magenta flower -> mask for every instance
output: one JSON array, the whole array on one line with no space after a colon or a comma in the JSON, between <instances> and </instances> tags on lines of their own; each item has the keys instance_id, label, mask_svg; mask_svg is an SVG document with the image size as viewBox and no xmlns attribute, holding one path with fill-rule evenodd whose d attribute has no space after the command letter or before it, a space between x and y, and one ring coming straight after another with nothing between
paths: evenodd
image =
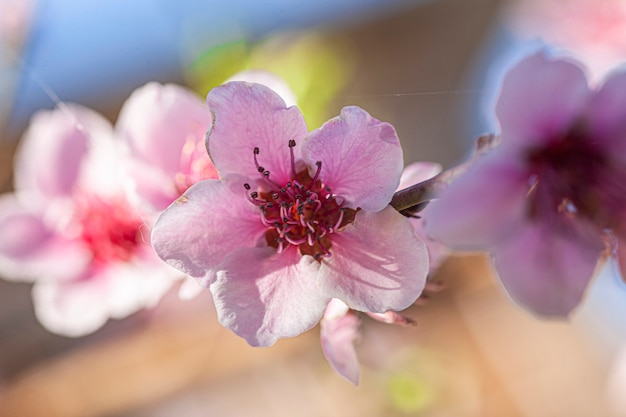
<instances>
[{"instance_id":1,"label":"magenta flower","mask_svg":"<svg viewBox=\"0 0 626 417\"><path fill-rule=\"evenodd\" d=\"M214 116L207 147L220 175L220 180L205 180L192 186L158 218L152 233L152 243L158 254L171 265L198 279L212 290L220 322L255 346L269 346L279 338L295 336L311 328L318 322L331 298L338 298L355 310L381 312L406 309L420 295L428 268L427 252L424 244L415 234L408 220L387 205L398 184L402 167L402 152L393 126L374 119L361 109L349 106L336 118L309 134L302 116L296 107L286 108L282 99L271 90L258 84L232 82L212 90L206 99Z\"/></svg>"},{"instance_id":2,"label":"magenta flower","mask_svg":"<svg viewBox=\"0 0 626 417\"><path fill-rule=\"evenodd\" d=\"M359 326L360 322L356 314L344 303L337 299L333 299L328 305L321 321L320 339L324 356L335 371L354 384L358 385L359 375L359 365L354 343L359 337ZM426 243L429 257L429 272L431 273L436 270L448 255L449 251L446 246L427 235L422 218L411 218L410 221L417 235ZM418 162L407 166L402 173L398 189L402 189L427 180L435 176L441 171L441 167L436 163ZM414 323L411 319L395 311L390 311L383 313L367 313L368 316L378 321L390 324L408 325ZM424 215L428 208L420 212L420 216Z\"/></svg>"},{"instance_id":3,"label":"magenta flower","mask_svg":"<svg viewBox=\"0 0 626 417\"><path fill-rule=\"evenodd\" d=\"M608 241L613 234L623 239L625 231L624 210L626 201L626 73L615 73L599 89L591 90L580 67L565 60L551 60L542 54L537 54L522 61L506 76L496 110L501 126L502 144L480 157L467 173L451 184L438 201L433 202L426 219L427 229L433 236L459 248L472 249L490 249L501 281L513 299L535 312L544 315L566 315L579 304Z\"/></svg>"},{"instance_id":4,"label":"magenta flower","mask_svg":"<svg viewBox=\"0 0 626 417\"><path fill-rule=\"evenodd\" d=\"M96 330L110 318L124 317L142 308L155 305L172 283L173 271L162 264L141 234L142 218L125 198L117 173L119 154L110 124L94 112L76 105L64 104L61 109L36 114L21 143L15 160L15 193L0 197L0 273L7 279L34 281L33 294L36 316L49 331L69 336L79 336Z\"/></svg>"},{"instance_id":5,"label":"magenta flower","mask_svg":"<svg viewBox=\"0 0 626 417\"><path fill-rule=\"evenodd\" d=\"M217 172L206 152L204 141L206 132L211 126L211 114L201 99L192 92L173 84L163 85L156 83L149 83L133 92L123 105L116 126L116 134L128 144L130 155L126 168L129 178L126 187L132 199L144 212L156 214L164 209L192 185L200 180L218 177Z\"/></svg>"}]
</instances>

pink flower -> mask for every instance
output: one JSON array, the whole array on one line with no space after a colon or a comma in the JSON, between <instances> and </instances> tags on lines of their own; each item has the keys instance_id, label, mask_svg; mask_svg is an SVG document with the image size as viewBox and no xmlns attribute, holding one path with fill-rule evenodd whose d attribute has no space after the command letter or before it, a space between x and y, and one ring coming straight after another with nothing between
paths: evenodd
<instances>
[{"instance_id":1,"label":"pink flower","mask_svg":"<svg viewBox=\"0 0 626 417\"><path fill-rule=\"evenodd\" d=\"M65 104L57 110L39 113L34 117L17 153L15 168L15 193L2 196L0 202L0 273L7 278L34 281L33 296L37 317L49 331L69 336L79 336L96 330L110 318L124 317L144 307L154 306L172 282L172 271L161 263L141 234L142 218L129 204L118 181L117 163L119 154L110 124L96 113L76 105Z\"/></svg>"},{"instance_id":2,"label":"pink flower","mask_svg":"<svg viewBox=\"0 0 626 417\"><path fill-rule=\"evenodd\" d=\"M310 329L318 322L331 298L338 298L355 310L385 313L389 310L402 310L414 302L424 286L428 263L425 245L414 233L409 221L388 205L398 184L402 167L402 152L393 126L374 119L361 109L349 106L336 118L309 134L302 116L296 107L286 108L282 99L271 90L258 84L232 82L212 90L206 99L214 117L208 140L208 148L221 180L205 180L191 187L158 218L152 234L153 245L159 255L171 265L202 281L212 292L220 322L255 346L269 346L279 338L295 336Z\"/></svg>"},{"instance_id":3,"label":"pink flower","mask_svg":"<svg viewBox=\"0 0 626 417\"><path fill-rule=\"evenodd\" d=\"M615 73L598 90L591 90L580 67L565 60L550 60L542 54L537 54L522 61L506 76L496 110L501 126L502 144L481 157L468 172L450 185L438 201L433 202L426 219L427 230L435 237L458 248L491 250L496 268L505 287L514 300L539 314L565 316L580 303L610 234L624 236L626 224L623 220L626 194L626 73Z\"/></svg>"},{"instance_id":4,"label":"pink flower","mask_svg":"<svg viewBox=\"0 0 626 417\"><path fill-rule=\"evenodd\" d=\"M211 114L201 99L192 92L173 84L163 85L156 83L149 83L133 92L123 105L116 126L117 135L126 142L130 149L130 157L126 167L130 178L126 185L133 202L137 202L144 212L155 214L163 210L193 184L206 178L217 178L217 172L206 152L204 141L206 132L211 126Z\"/></svg>"},{"instance_id":5,"label":"pink flower","mask_svg":"<svg viewBox=\"0 0 626 417\"><path fill-rule=\"evenodd\" d=\"M598 79L605 75L611 68L622 63L626 57L626 3L622 0L525 0L512 3L512 9L509 15L513 28L522 35L531 38L540 37L550 44L566 49L568 53L572 53L586 64L594 79Z\"/></svg>"},{"instance_id":6,"label":"pink flower","mask_svg":"<svg viewBox=\"0 0 626 417\"><path fill-rule=\"evenodd\" d=\"M359 337L359 320L355 312L351 311L347 305L338 299L333 299L328 305L321 321L321 341L323 354L334 370L354 384L358 386L359 374L359 365L354 343ZM422 218L409 218L417 235L426 243L429 257L429 273L435 271L447 256L449 251L446 246L427 235ZM407 166L402 173L398 189L402 189L427 180L435 176L441 171L441 167L436 163L417 162ZM385 323L392 324L408 325L414 323L411 319L394 311L389 311L383 314L377 313L367 313L371 318ZM427 212L428 207L419 213L421 217Z\"/></svg>"}]
</instances>

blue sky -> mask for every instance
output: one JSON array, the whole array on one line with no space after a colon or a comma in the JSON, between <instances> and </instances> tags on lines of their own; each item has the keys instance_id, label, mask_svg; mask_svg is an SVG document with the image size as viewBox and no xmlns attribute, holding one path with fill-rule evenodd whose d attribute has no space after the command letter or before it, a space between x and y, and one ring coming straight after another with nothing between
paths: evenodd
<instances>
[{"instance_id":1,"label":"blue sky","mask_svg":"<svg viewBox=\"0 0 626 417\"><path fill-rule=\"evenodd\" d=\"M148 81L170 81L180 77L182 67L190 62L201 51L218 44L237 39L253 39L279 29L300 29L320 25L342 24L364 18L372 18L401 7L423 2L424 0L222 0L89 0L38 0L30 34L23 53L24 64L15 92L12 118L13 125L22 126L36 109L54 107L54 101L46 91L47 87L63 101L74 101L97 108L98 101L128 95L132 89Z\"/></svg>"}]
</instances>

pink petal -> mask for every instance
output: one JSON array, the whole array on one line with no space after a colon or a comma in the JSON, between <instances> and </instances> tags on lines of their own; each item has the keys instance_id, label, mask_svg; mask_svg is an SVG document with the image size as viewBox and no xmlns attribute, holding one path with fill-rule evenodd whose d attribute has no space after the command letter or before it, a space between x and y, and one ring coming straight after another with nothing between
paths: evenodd
<instances>
[{"instance_id":1,"label":"pink petal","mask_svg":"<svg viewBox=\"0 0 626 417\"><path fill-rule=\"evenodd\" d=\"M23 279L64 280L73 278L85 269L91 259L91 254L78 242L65 239L45 224L39 214L26 211L12 193L0 197L0 272L5 279Z\"/></svg>"},{"instance_id":2,"label":"pink petal","mask_svg":"<svg viewBox=\"0 0 626 417\"><path fill-rule=\"evenodd\" d=\"M585 75L579 66L564 60L551 60L542 53L538 53L523 60L508 73L504 80L496 108L496 113L500 122L503 142L526 148L544 144L548 140L558 137L572 126L582 114L589 95L589 90Z\"/></svg>"},{"instance_id":3,"label":"pink petal","mask_svg":"<svg viewBox=\"0 0 626 417\"><path fill-rule=\"evenodd\" d=\"M487 155L451 184L442 194L439 199L431 202L424 216L426 231L432 237L450 246L460 249L484 249L490 247L515 232L525 215L526 205L526 196L528 191L527 178L514 155L508 154L497 148L492 155Z\"/></svg>"},{"instance_id":4,"label":"pink petal","mask_svg":"<svg viewBox=\"0 0 626 417\"><path fill-rule=\"evenodd\" d=\"M173 178L168 176L163 170L156 166L147 164L139 160L131 160L126 163L124 168L128 176L125 186L128 195L132 202L144 212L149 213L161 212L171 204L180 194L175 185Z\"/></svg>"},{"instance_id":5,"label":"pink petal","mask_svg":"<svg viewBox=\"0 0 626 417\"><path fill-rule=\"evenodd\" d=\"M588 108L588 117L586 120L594 140L606 143L605 147L610 148L615 155L622 160L626 158L626 147L624 139L626 132L626 71L622 71L614 74L608 78L602 87L591 99Z\"/></svg>"},{"instance_id":6,"label":"pink petal","mask_svg":"<svg viewBox=\"0 0 626 417\"><path fill-rule=\"evenodd\" d=\"M422 292L428 271L428 255L425 245L415 234L411 225L407 219L389 206L379 212L360 211L357 215L354 224L333 236L330 251L332 255L322 261L320 271L320 289L330 297L342 300L351 308L361 311L383 313L389 310L400 311L410 306Z\"/></svg>"},{"instance_id":7,"label":"pink petal","mask_svg":"<svg viewBox=\"0 0 626 417\"><path fill-rule=\"evenodd\" d=\"M28 200L32 205L43 204L51 198L62 197L70 195L78 177L82 162L92 137L101 135L106 136L111 136L111 126L106 120L96 113L84 107L72 104L65 104L54 111L41 111L34 116L28 129L24 136L16 154L15 171L15 187L17 191L29 193Z\"/></svg>"},{"instance_id":8,"label":"pink petal","mask_svg":"<svg viewBox=\"0 0 626 417\"><path fill-rule=\"evenodd\" d=\"M101 327L106 323L108 316L104 304L98 295L104 292L100 285L95 285L90 281L75 280L69 283L37 282L32 289L32 294L36 317L43 327L53 333L69 337L80 337L93 332ZM98 280L96 284L103 284Z\"/></svg>"},{"instance_id":9,"label":"pink petal","mask_svg":"<svg viewBox=\"0 0 626 417\"><path fill-rule=\"evenodd\" d=\"M251 83L261 84L271 89L280 96L288 107L297 105L297 97L285 80L274 73L270 71L255 69L247 69L235 74L227 80L227 82L236 81L243 81Z\"/></svg>"},{"instance_id":10,"label":"pink petal","mask_svg":"<svg viewBox=\"0 0 626 417\"><path fill-rule=\"evenodd\" d=\"M449 255L450 250L446 245L430 236L426 231L423 217L427 216L428 207L418 214L421 218L408 218L413 226L415 232L427 246L429 257L429 270L432 272L439 268L444 259ZM425 162L417 162L406 166L402 173L400 184L398 188L400 190L427 180L435 176L441 172L441 165L435 163Z\"/></svg>"},{"instance_id":11,"label":"pink petal","mask_svg":"<svg viewBox=\"0 0 626 417\"><path fill-rule=\"evenodd\" d=\"M553 229L554 225L546 224L528 223L514 238L497 246L493 252L496 269L504 286L511 297L518 303L538 314L548 316L566 316L579 304L592 277L599 257L603 249L603 245L599 238L594 239L587 235L583 239L573 234L562 235Z\"/></svg>"},{"instance_id":12,"label":"pink petal","mask_svg":"<svg viewBox=\"0 0 626 417\"><path fill-rule=\"evenodd\" d=\"M394 311L388 311L385 313L365 313L370 317L380 322L389 324L393 324L403 326L409 326L415 324L415 321L409 317Z\"/></svg>"},{"instance_id":13,"label":"pink petal","mask_svg":"<svg viewBox=\"0 0 626 417\"><path fill-rule=\"evenodd\" d=\"M206 133L211 126L212 120L211 114L201 99L192 92L181 87L171 84L163 85L152 82L134 91L124 104L121 110L116 126L117 133L128 142L135 157L149 164L160 168L172 179L180 171L183 146L190 140L194 143L203 143Z\"/></svg>"},{"instance_id":14,"label":"pink petal","mask_svg":"<svg viewBox=\"0 0 626 417\"><path fill-rule=\"evenodd\" d=\"M208 290L203 286L195 279L191 278L193 277L186 276L180 285L178 295L181 300L190 300L195 298L199 295L204 291Z\"/></svg>"},{"instance_id":15,"label":"pink petal","mask_svg":"<svg viewBox=\"0 0 626 417\"><path fill-rule=\"evenodd\" d=\"M278 255L274 248L264 247L262 248L244 248L232 253L223 263L217 275L217 279L210 287L215 303L220 323L245 339L251 346L270 346L279 338L296 336L312 328L319 321L330 298L323 295L317 286L316 275L320 265L311 256L301 256L293 247Z\"/></svg>"},{"instance_id":16,"label":"pink petal","mask_svg":"<svg viewBox=\"0 0 626 417\"><path fill-rule=\"evenodd\" d=\"M266 228L261 223L259 209L245 198L245 189L239 183L216 180L206 180L195 184L158 217L152 232L151 242L158 255L170 265L196 278L204 277L210 281L213 273L227 255L237 248L256 246Z\"/></svg>"},{"instance_id":17,"label":"pink petal","mask_svg":"<svg viewBox=\"0 0 626 417\"><path fill-rule=\"evenodd\" d=\"M381 122L373 118L365 111L357 107L346 107L341 111L341 115L325 123L321 128L311 132L309 139L305 143L302 150L303 158L311 168L318 161L322 162L321 177L326 185L332 189L333 193L347 200L347 206L353 208L359 207L367 211L379 211L388 205L398 186L403 167L403 153L395 129L390 124Z\"/></svg>"},{"instance_id":18,"label":"pink petal","mask_svg":"<svg viewBox=\"0 0 626 417\"><path fill-rule=\"evenodd\" d=\"M416 162L406 166L401 174L400 183L397 190L400 190L427 180L434 177L441 172L442 168L440 164L429 162Z\"/></svg>"},{"instance_id":19,"label":"pink petal","mask_svg":"<svg viewBox=\"0 0 626 417\"><path fill-rule=\"evenodd\" d=\"M358 328L359 324L359 318L354 314L350 313L348 307L342 302L336 299L332 299L327 308L323 318L320 323L320 334L322 350L326 359L335 371L342 376L355 385L358 385L359 377L359 364L354 345L359 336ZM338 311L334 310L343 310L343 315Z\"/></svg>"},{"instance_id":20,"label":"pink petal","mask_svg":"<svg viewBox=\"0 0 626 417\"><path fill-rule=\"evenodd\" d=\"M450 254L450 250L448 246L442 242L430 236L426 230L425 225L424 218L428 216L429 214L430 207L427 207L419 213L420 219L408 218L413 227L416 234L427 246L429 258L429 272L431 273L437 270L443 262Z\"/></svg>"},{"instance_id":21,"label":"pink petal","mask_svg":"<svg viewBox=\"0 0 626 417\"><path fill-rule=\"evenodd\" d=\"M96 331L111 318L118 319L126 317L144 308L154 307L173 284L178 275L166 267L153 256L153 261L145 262L113 263L104 268L85 270L83 275L78 279L62 282L37 282L33 288L33 297L37 318L45 328L54 333L72 337L82 336Z\"/></svg>"},{"instance_id":22,"label":"pink petal","mask_svg":"<svg viewBox=\"0 0 626 417\"><path fill-rule=\"evenodd\" d=\"M291 158L289 140L295 140L298 146L293 149L296 161L300 158L300 146L308 132L304 119L298 108L294 107L286 108L285 103L274 91L262 85L243 82L230 82L210 91L207 97L207 102L214 115L214 122L208 137L208 149L214 163L222 177L229 174L238 174L251 178L259 178L260 174L254 162L254 148L259 147L258 163L270 172L270 178L281 185L287 182L291 177Z\"/></svg>"}]
</instances>

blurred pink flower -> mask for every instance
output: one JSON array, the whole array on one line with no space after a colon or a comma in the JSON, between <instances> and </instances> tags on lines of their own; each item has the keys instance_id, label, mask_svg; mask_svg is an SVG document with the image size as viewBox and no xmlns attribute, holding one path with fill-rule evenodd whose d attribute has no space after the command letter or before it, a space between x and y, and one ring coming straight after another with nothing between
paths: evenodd
<instances>
[{"instance_id":1,"label":"blurred pink flower","mask_svg":"<svg viewBox=\"0 0 626 417\"><path fill-rule=\"evenodd\" d=\"M171 265L200 280L212 290L220 322L255 346L269 346L279 338L295 336L310 329L318 322L331 298L338 298L355 310L385 313L389 310L401 310L412 304L422 291L428 269L426 246L414 233L408 220L388 205L398 184L402 167L402 151L393 126L377 121L357 106L344 108L341 115L309 134L300 111L295 107L287 108L279 96L263 85L233 82L211 90L206 101L214 115L213 126L208 137L208 148L221 180L205 180L194 185L159 217L153 230L152 241L157 253Z\"/></svg>"},{"instance_id":2,"label":"blurred pink flower","mask_svg":"<svg viewBox=\"0 0 626 417\"><path fill-rule=\"evenodd\" d=\"M149 83L133 92L122 107L116 126L117 135L127 143L130 149L130 157L127 163L127 171L130 177L126 185L132 200L147 214L151 213L155 215L164 209L192 185L200 180L219 177L205 149L205 135L212 122L211 113L202 100L192 92L174 84L163 85L156 83Z\"/></svg>"},{"instance_id":3,"label":"blurred pink flower","mask_svg":"<svg viewBox=\"0 0 626 417\"><path fill-rule=\"evenodd\" d=\"M610 69L626 60L626 2L622 0L521 0L510 3L508 18L514 29L524 36L531 37L540 37L548 43L565 49L584 62L591 71L594 79L600 79Z\"/></svg>"},{"instance_id":4,"label":"blurred pink flower","mask_svg":"<svg viewBox=\"0 0 626 417\"><path fill-rule=\"evenodd\" d=\"M321 341L323 354L335 371L354 384L358 385L359 375L359 365L354 343L359 338L359 320L355 313L346 304L334 298L328 305L321 321ZM429 257L429 273L434 272L448 255L449 251L445 245L427 235L421 216L427 212L428 207L419 213L420 218L409 218L417 235L426 243ZM438 174L441 170L441 166L435 163L417 162L407 166L402 173L398 189L403 189L427 180ZM367 313L371 318L385 323L392 324L408 325L414 323L411 319L394 311L388 311L384 313Z\"/></svg>"},{"instance_id":5,"label":"blurred pink flower","mask_svg":"<svg viewBox=\"0 0 626 417\"><path fill-rule=\"evenodd\" d=\"M141 234L142 218L126 199L119 181L117 168L120 154L109 123L95 112L77 105L64 104L59 109L36 114L16 153L15 172L15 193L1 196L0 203L0 272L5 278L34 281L33 294L36 314L41 323L50 331L69 336L80 336L96 330L110 318L124 317L142 308L155 305L172 283L173 271L161 263Z\"/></svg>"},{"instance_id":6,"label":"blurred pink flower","mask_svg":"<svg viewBox=\"0 0 626 417\"><path fill-rule=\"evenodd\" d=\"M540 53L522 61L506 75L496 110L501 126L502 141L499 146L479 157L475 165L448 187L437 201L433 202L426 217L427 231L435 237L458 248L473 249L490 249L502 283L514 300L539 314L565 316L579 304L611 234L621 237L626 233L624 218L626 203L626 73L614 73L598 90L590 90L581 67L564 60L552 60Z\"/></svg>"}]
</instances>

